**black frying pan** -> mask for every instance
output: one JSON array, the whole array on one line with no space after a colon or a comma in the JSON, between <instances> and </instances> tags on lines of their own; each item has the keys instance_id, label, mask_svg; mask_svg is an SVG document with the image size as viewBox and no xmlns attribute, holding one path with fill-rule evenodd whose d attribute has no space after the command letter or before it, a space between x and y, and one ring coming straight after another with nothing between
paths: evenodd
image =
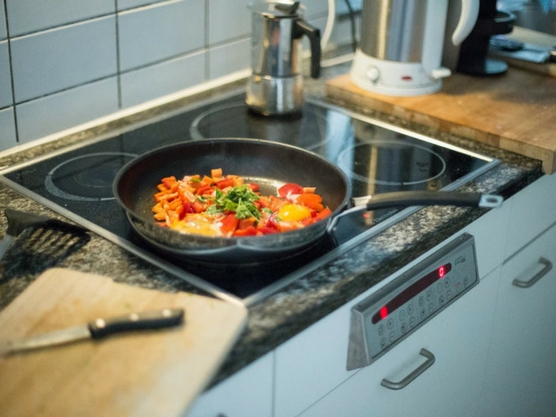
<instances>
[{"instance_id":1,"label":"black frying pan","mask_svg":"<svg viewBox=\"0 0 556 417\"><path fill-rule=\"evenodd\" d=\"M140 235L158 249L170 254L196 261L232 264L270 261L297 253L313 245L334 229L337 219L352 210L372 210L381 208L432 205L480 206L493 207L501 203L501 197L473 194L434 192L402 192L381 194L373 197L366 207L346 210L351 194L350 184L345 174L335 165L314 153L289 145L260 140L224 138L181 143L163 147L144 154L125 165L119 172L114 181L113 190L117 201L124 208L133 227ZM259 184L263 195L275 194L275 190L285 183L292 182L305 186L314 186L332 212L329 218L298 230L261 236L239 237L218 237L184 234L156 225L151 208L155 204L153 197L162 178L172 175L179 179L185 175L209 174L212 168L222 168L224 174L238 175Z\"/></svg>"}]
</instances>

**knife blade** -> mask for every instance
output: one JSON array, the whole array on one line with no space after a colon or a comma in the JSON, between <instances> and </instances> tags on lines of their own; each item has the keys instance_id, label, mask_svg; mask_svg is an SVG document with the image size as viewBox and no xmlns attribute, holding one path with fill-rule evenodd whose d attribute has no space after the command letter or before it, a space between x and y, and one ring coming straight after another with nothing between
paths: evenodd
<instances>
[{"instance_id":1,"label":"knife blade","mask_svg":"<svg viewBox=\"0 0 556 417\"><path fill-rule=\"evenodd\" d=\"M170 327L177 326L183 323L185 313L183 309L177 309L165 308L167 309L137 313L133 313L128 315L109 318L98 318L88 323L58 330L21 339L8 341L0 345L0 357L19 352L65 344L87 339L98 340L115 334L133 331L146 330L151 330Z\"/></svg>"}]
</instances>

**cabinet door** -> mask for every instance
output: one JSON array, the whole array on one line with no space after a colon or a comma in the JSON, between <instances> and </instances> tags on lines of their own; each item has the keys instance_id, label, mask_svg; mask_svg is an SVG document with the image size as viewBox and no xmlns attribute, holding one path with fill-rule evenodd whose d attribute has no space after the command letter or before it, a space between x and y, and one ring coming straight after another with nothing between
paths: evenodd
<instances>
[{"instance_id":1,"label":"cabinet door","mask_svg":"<svg viewBox=\"0 0 556 417\"><path fill-rule=\"evenodd\" d=\"M556 184L556 175L545 175L515 195L511 197L508 201L511 205L510 223L506 240L506 255L505 259L513 255L527 243L535 239L538 235L556 222ZM499 237L501 243L503 238Z\"/></svg>"},{"instance_id":2,"label":"cabinet door","mask_svg":"<svg viewBox=\"0 0 556 417\"><path fill-rule=\"evenodd\" d=\"M470 417L478 415L478 400L481 390L481 383L486 363L488 345L494 311L494 299L498 288L500 267L481 280L479 284L404 341L369 366L362 369L302 414L303 417L329 417L343 416L358 417L407 416ZM385 379L394 382L402 381L418 368L418 376L404 388L394 390L383 386Z\"/></svg>"},{"instance_id":3,"label":"cabinet door","mask_svg":"<svg viewBox=\"0 0 556 417\"><path fill-rule=\"evenodd\" d=\"M272 377L274 357L273 353L269 353L203 394L193 405L191 409L185 416L190 417L259 417L272 415L272 402L273 388Z\"/></svg>"},{"instance_id":4,"label":"cabinet door","mask_svg":"<svg viewBox=\"0 0 556 417\"><path fill-rule=\"evenodd\" d=\"M483 396L484 408L483 416L493 417L556 416L556 269L550 269L551 263L556 262L556 227L552 227L506 263L503 267L496 314ZM535 276L540 279L530 286Z\"/></svg>"}]
</instances>

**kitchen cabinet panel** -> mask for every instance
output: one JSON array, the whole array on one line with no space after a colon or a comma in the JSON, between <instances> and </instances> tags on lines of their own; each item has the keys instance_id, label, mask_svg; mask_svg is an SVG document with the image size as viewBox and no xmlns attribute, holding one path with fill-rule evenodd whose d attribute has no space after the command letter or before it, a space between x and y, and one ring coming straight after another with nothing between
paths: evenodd
<instances>
[{"instance_id":1,"label":"kitchen cabinet panel","mask_svg":"<svg viewBox=\"0 0 556 417\"><path fill-rule=\"evenodd\" d=\"M182 417L257 417L272 416L273 378L272 374L274 363L273 353L269 353L211 389L198 398L189 411Z\"/></svg>"},{"instance_id":2,"label":"kitchen cabinet panel","mask_svg":"<svg viewBox=\"0 0 556 417\"><path fill-rule=\"evenodd\" d=\"M510 224L506 246L506 259L517 252L524 244L531 241L543 231L556 222L556 175L545 175L512 197L509 201L511 204L511 211Z\"/></svg>"},{"instance_id":3,"label":"kitchen cabinet panel","mask_svg":"<svg viewBox=\"0 0 556 417\"><path fill-rule=\"evenodd\" d=\"M508 233L508 226L510 223L511 202L504 202L503 206L489 211L463 230L476 238L476 252L479 276L481 278L488 274L503 263L504 259L506 237Z\"/></svg>"},{"instance_id":4,"label":"kitchen cabinet panel","mask_svg":"<svg viewBox=\"0 0 556 417\"><path fill-rule=\"evenodd\" d=\"M337 310L276 349L276 369L275 373L276 385L275 417L287 417L296 415L325 395L357 371L346 371L346 365L349 335L349 322L352 303Z\"/></svg>"},{"instance_id":5,"label":"kitchen cabinet panel","mask_svg":"<svg viewBox=\"0 0 556 417\"><path fill-rule=\"evenodd\" d=\"M208 0L208 33L209 37L208 42L210 46L232 39L243 37L247 37L251 35L251 13L247 6L249 2L248 0Z\"/></svg>"},{"instance_id":6,"label":"kitchen cabinet panel","mask_svg":"<svg viewBox=\"0 0 556 417\"><path fill-rule=\"evenodd\" d=\"M175 59L122 74L120 79L121 85L121 94L122 108L126 108L143 103L147 101L155 99L165 95L171 94L204 82L205 52L200 52L184 57Z\"/></svg>"},{"instance_id":7,"label":"kitchen cabinet panel","mask_svg":"<svg viewBox=\"0 0 556 417\"><path fill-rule=\"evenodd\" d=\"M338 416L363 417L375 416L472 417L478 415L481 384L487 358L487 352L495 305L494 301L500 280L500 268L497 268L476 286L413 334L369 366L362 369L317 403L302 413L301 417L334 417ZM432 359L424 357L431 352L435 361L404 388L393 390L380 385L384 379L399 383L415 370L431 363Z\"/></svg>"},{"instance_id":8,"label":"kitchen cabinet panel","mask_svg":"<svg viewBox=\"0 0 556 417\"><path fill-rule=\"evenodd\" d=\"M9 62L9 57L8 42L4 41L0 43L0 108L1 108L13 105L13 100L11 80L11 72Z\"/></svg>"},{"instance_id":9,"label":"kitchen cabinet panel","mask_svg":"<svg viewBox=\"0 0 556 417\"><path fill-rule=\"evenodd\" d=\"M116 77L88 84L35 100L30 101L16 106L19 140L22 144L95 119L118 111L118 90Z\"/></svg>"},{"instance_id":10,"label":"kitchen cabinet panel","mask_svg":"<svg viewBox=\"0 0 556 417\"><path fill-rule=\"evenodd\" d=\"M22 37L11 40L11 53L15 99L17 103L39 97L116 74L117 71L115 17L111 16Z\"/></svg>"},{"instance_id":11,"label":"kitchen cabinet panel","mask_svg":"<svg viewBox=\"0 0 556 417\"><path fill-rule=\"evenodd\" d=\"M120 70L125 71L167 59L173 58L200 48L204 46L205 21L204 17L204 0L187 0L158 3L145 7L119 13L118 29L120 60Z\"/></svg>"},{"instance_id":12,"label":"kitchen cabinet panel","mask_svg":"<svg viewBox=\"0 0 556 417\"><path fill-rule=\"evenodd\" d=\"M62 25L76 22L104 15L115 12L115 4L114 0L79 1L71 0L39 1L33 0L6 0L10 37L17 36Z\"/></svg>"},{"instance_id":13,"label":"kitchen cabinet panel","mask_svg":"<svg viewBox=\"0 0 556 417\"><path fill-rule=\"evenodd\" d=\"M483 407L482 417L520 417L524 416L553 417L556 409L556 305L554 298L556 291L556 269L548 269L556 260L556 226L554 226L525 248L503 266L497 306L482 401ZM529 288L515 286L514 279L526 282L537 274L542 277Z\"/></svg>"},{"instance_id":14,"label":"kitchen cabinet panel","mask_svg":"<svg viewBox=\"0 0 556 417\"><path fill-rule=\"evenodd\" d=\"M15 129L15 124L14 111L13 107L8 107L8 108L0 110L0 132L3 132L0 136L0 151L5 150L16 145L17 143Z\"/></svg>"},{"instance_id":15,"label":"kitchen cabinet panel","mask_svg":"<svg viewBox=\"0 0 556 417\"><path fill-rule=\"evenodd\" d=\"M250 49L250 44L249 40L244 40L232 43L229 43L219 47L209 49L209 79L215 79L232 73L237 71L248 70L250 63L249 59Z\"/></svg>"}]
</instances>

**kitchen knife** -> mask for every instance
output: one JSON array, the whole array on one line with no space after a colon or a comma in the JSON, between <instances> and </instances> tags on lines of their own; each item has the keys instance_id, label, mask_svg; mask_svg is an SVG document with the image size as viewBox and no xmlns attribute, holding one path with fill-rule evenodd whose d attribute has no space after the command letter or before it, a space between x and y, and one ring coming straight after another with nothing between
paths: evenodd
<instances>
[{"instance_id":1,"label":"kitchen knife","mask_svg":"<svg viewBox=\"0 0 556 417\"><path fill-rule=\"evenodd\" d=\"M140 330L147 330L171 327L183 323L184 319L184 309L167 309L138 313L134 313L124 316L109 318L98 318L88 323L26 338L6 342L0 345L0 357L22 351L36 349L73 342L86 339L98 340L114 334L125 332Z\"/></svg>"}]
</instances>

